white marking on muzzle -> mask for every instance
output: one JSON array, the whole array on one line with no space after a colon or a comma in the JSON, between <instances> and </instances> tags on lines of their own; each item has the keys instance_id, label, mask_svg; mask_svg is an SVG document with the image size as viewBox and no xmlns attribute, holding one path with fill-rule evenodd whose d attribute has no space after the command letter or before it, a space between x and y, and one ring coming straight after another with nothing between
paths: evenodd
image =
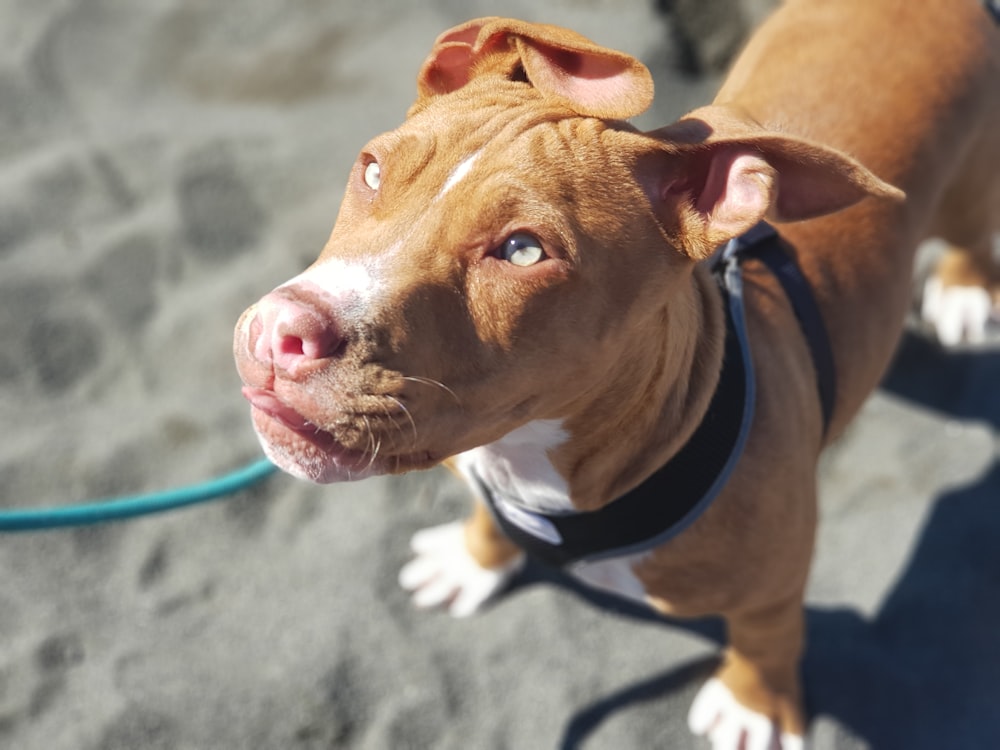
<instances>
[{"instance_id":1,"label":"white marking on muzzle","mask_svg":"<svg viewBox=\"0 0 1000 750\"><path fill-rule=\"evenodd\" d=\"M368 302L376 290L376 281L369 268L364 264L345 261L335 258L331 258L313 265L278 288L283 288L303 284L317 287L332 298L339 300L347 298L354 298L361 302Z\"/></svg>"}]
</instances>

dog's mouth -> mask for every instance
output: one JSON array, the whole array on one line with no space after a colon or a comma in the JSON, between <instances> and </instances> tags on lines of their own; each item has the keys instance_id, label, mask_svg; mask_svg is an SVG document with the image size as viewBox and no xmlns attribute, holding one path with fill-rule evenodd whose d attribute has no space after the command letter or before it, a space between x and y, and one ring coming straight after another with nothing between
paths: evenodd
<instances>
[{"instance_id":1,"label":"dog's mouth","mask_svg":"<svg viewBox=\"0 0 1000 750\"><path fill-rule=\"evenodd\" d=\"M252 406L252 419L265 452L271 460L281 468L296 476L323 483L360 478L371 474L375 457L370 452L348 448L332 432L323 429L277 396L273 391L245 386L242 393Z\"/></svg>"},{"instance_id":2,"label":"dog's mouth","mask_svg":"<svg viewBox=\"0 0 1000 750\"><path fill-rule=\"evenodd\" d=\"M244 386L243 393L254 409L261 412L287 429L321 446L331 445L336 443L332 434L323 430L294 409L283 402L271 391L249 386Z\"/></svg>"},{"instance_id":3,"label":"dog's mouth","mask_svg":"<svg viewBox=\"0 0 1000 750\"><path fill-rule=\"evenodd\" d=\"M337 434L318 425L279 397L274 391L245 385L242 394L251 403L253 424L267 457L282 469L297 477L320 483L328 483L361 479L377 475L427 467L436 462L426 451L402 454L380 451L381 441L371 436L371 449L363 450L348 446Z\"/></svg>"}]
</instances>

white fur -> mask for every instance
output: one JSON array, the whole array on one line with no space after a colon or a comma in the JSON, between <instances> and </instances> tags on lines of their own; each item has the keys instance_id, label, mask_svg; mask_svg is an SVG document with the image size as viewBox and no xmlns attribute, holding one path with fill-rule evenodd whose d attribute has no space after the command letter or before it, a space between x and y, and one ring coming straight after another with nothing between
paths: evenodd
<instances>
[{"instance_id":1,"label":"white fur","mask_svg":"<svg viewBox=\"0 0 1000 750\"><path fill-rule=\"evenodd\" d=\"M695 734L706 736L714 750L803 750L804 742L801 736L789 734L782 734L771 719L747 708L738 702L727 687L716 677L706 682L697 695L688 714L689 729Z\"/></svg>"},{"instance_id":2,"label":"white fur","mask_svg":"<svg viewBox=\"0 0 1000 750\"><path fill-rule=\"evenodd\" d=\"M574 563L569 569L570 573L592 587L643 603L648 601L645 589L633 570L633 566L641 556L634 555L589 562Z\"/></svg>"},{"instance_id":3,"label":"white fur","mask_svg":"<svg viewBox=\"0 0 1000 750\"><path fill-rule=\"evenodd\" d=\"M462 161L452 170L435 199L439 200L451 190L467 176L478 159L482 151L477 151Z\"/></svg>"},{"instance_id":4,"label":"white fur","mask_svg":"<svg viewBox=\"0 0 1000 750\"><path fill-rule=\"evenodd\" d=\"M377 278L370 265L347 261L337 258L328 258L312 266L297 276L284 283L280 288L298 285L315 288L331 298L337 305L352 304L367 305L373 298L380 285Z\"/></svg>"},{"instance_id":5,"label":"white fur","mask_svg":"<svg viewBox=\"0 0 1000 750\"><path fill-rule=\"evenodd\" d=\"M458 468L464 475L477 474L492 488L501 513L505 511L504 503L523 509L550 513L570 512L575 509L570 499L568 485L549 460L548 451L562 444L569 436L558 420L543 420L529 423L492 444L459 455ZM568 571L592 587L642 602L646 601L645 590L631 568L638 556L631 556L573 564Z\"/></svg>"},{"instance_id":6,"label":"white fur","mask_svg":"<svg viewBox=\"0 0 1000 750\"><path fill-rule=\"evenodd\" d=\"M986 290L976 287L953 286L945 287L938 278L931 278L925 283L921 313L924 319L933 326L940 342L947 346L955 346L965 340L971 343L981 343L986 338L986 332L993 310L992 302L989 294Z\"/></svg>"},{"instance_id":7,"label":"white fur","mask_svg":"<svg viewBox=\"0 0 1000 750\"><path fill-rule=\"evenodd\" d=\"M524 554L500 569L483 569L469 554L465 543L463 523L456 522L416 532L410 544L416 557L404 566L399 575L400 586L413 593L412 600L416 606L424 608L446 606L454 617L464 617L479 611L510 579L524 565ZM566 481L558 474L548 457L548 451L564 442L568 436L559 421L535 421L513 431L496 442L459 455L456 460L457 469L476 487L474 476L481 476L498 494L498 501L504 498L528 509L571 509Z\"/></svg>"},{"instance_id":8,"label":"white fur","mask_svg":"<svg viewBox=\"0 0 1000 750\"><path fill-rule=\"evenodd\" d=\"M553 512L569 512L573 510L567 483L550 461L549 452L570 438L559 420L536 420L517 429L495 442L458 455L456 465L460 472L471 480L473 474L478 475L493 491L497 500L507 502L530 511Z\"/></svg>"},{"instance_id":9,"label":"white fur","mask_svg":"<svg viewBox=\"0 0 1000 750\"><path fill-rule=\"evenodd\" d=\"M477 476L490 485L500 511L515 523L531 520L532 511L565 512L573 510L566 481L549 461L548 452L569 438L560 421L542 420L529 423L491 444L460 454L456 460L457 467L475 489ZM417 532L412 545L418 556L401 571L400 584L414 593L413 602L422 608L451 603L450 612L456 616L466 616L481 608L509 579L523 563L523 556L508 568L497 571L483 571L467 553L459 523ZM569 571L593 587L645 602L645 591L631 569L636 556L574 564ZM534 526L536 534L545 537L544 519L538 519L542 527Z\"/></svg>"},{"instance_id":10,"label":"white fur","mask_svg":"<svg viewBox=\"0 0 1000 750\"><path fill-rule=\"evenodd\" d=\"M405 589L413 593L412 600L416 606L423 608L446 606L453 617L464 618L482 609L524 565L525 555L520 555L505 566L494 569L483 568L469 555L465 542L463 522L454 522L418 531L412 538L411 547L416 556L401 569L398 582Z\"/></svg>"}]
</instances>

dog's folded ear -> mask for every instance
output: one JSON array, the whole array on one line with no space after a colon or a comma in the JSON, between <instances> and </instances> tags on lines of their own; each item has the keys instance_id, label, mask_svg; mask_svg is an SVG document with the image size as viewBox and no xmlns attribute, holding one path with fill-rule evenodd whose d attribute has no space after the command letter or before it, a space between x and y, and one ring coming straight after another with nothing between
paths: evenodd
<instances>
[{"instance_id":1,"label":"dog's folded ear","mask_svg":"<svg viewBox=\"0 0 1000 750\"><path fill-rule=\"evenodd\" d=\"M474 20L453 28L438 37L418 76L418 98L410 112L416 111L433 98L459 89L480 76L499 76L508 80L525 81L544 94L561 98L575 111L588 116L611 119L627 119L647 109L653 98L653 83L649 71L637 60L623 53L598 46L579 34L557 27L501 18L490 17Z\"/></svg>"},{"instance_id":2,"label":"dog's folded ear","mask_svg":"<svg viewBox=\"0 0 1000 750\"><path fill-rule=\"evenodd\" d=\"M842 210L869 196L899 201L905 197L901 191L878 178L856 160L834 149L801 138L768 131L735 108L712 106L699 109L672 125L647 134L659 144L653 168L648 167L639 175L673 244L696 259L706 258L720 245L752 228L763 219L780 222L804 220Z\"/></svg>"}]
</instances>

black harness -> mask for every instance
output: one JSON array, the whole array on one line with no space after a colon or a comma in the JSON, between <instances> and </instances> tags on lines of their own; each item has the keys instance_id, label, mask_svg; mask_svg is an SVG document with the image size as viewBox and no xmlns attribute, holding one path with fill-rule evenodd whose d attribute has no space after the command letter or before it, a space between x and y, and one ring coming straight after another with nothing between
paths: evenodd
<instances>
[{"instance_id":1,"label":"black harness","mask_svg":"<svg viewBox=\"0 0 1000 750\"><path fill-rule=\"evenodd\" d=\"M992 16L995 21L1000 25L1000 0L984 0L984 4L987 10Z\"/></svg>"},{"instance_id":2,"label":"black harness","mask_svg":"<svg viewBox=\"0 0 1000 750\"><path fill-rule=\"evenodd\" d=\"M678 453L639 486L600 509L590 512L542 513L498 496L474 473L482 495L502 531L537 560L557 566L636 554L661 544L689 527L708 507L728 481L741 455L752 423L755 399L755 383L744 316L742 265L748 259L759 259L774 273L787 294L812 352L825 425L829 423L834 401L834 375L832 354L824 324L807 282L775 230L763 222L745 235L730 242L711 265L725 299L727 325L724 357L719 383L701 424Z\"/></svg>"}]
</instances>

